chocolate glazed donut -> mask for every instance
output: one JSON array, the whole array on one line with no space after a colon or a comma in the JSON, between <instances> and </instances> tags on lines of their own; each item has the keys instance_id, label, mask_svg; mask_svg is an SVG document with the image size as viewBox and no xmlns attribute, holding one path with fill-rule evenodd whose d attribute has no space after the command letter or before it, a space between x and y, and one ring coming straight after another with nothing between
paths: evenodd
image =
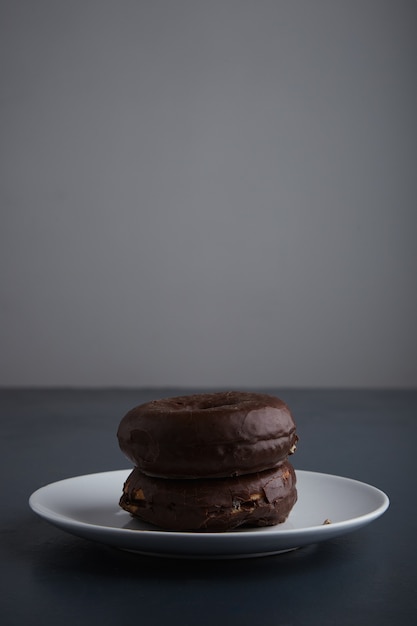
<instances>
[{"instance_id":1,"label":"chocolate glazed donut","mask_svg":"<svg viewBox=\"0 0 417 626\"><path fill-rule=\"evenodd\" d=\"M128 477L124 485L120 506L135 517L166 530L177 531L224 532L247 526L256 527L273 525L284 522L297 500L296 479L294 469L288 461L284 461L276 468L262 472L235 477L225 478L169 480L147 476L135 468Z\"/></svg>"},{"instance_id":2,"label":"chocolate glazed donut","mask_svg":"<svg viewBox=\"0 0 417 626\"><path fill-rule=\"evenodd\" d=\"M165 478L199 478L235 476L262 471L276 467L290 454L294 452L298 440L295 423L287 405L278 398L265 394L230 391L182 396L152 401L134 408L127 413L120 423L117 434L120 448L140 471L150 476Z\"/></svg>"}]
</instances>

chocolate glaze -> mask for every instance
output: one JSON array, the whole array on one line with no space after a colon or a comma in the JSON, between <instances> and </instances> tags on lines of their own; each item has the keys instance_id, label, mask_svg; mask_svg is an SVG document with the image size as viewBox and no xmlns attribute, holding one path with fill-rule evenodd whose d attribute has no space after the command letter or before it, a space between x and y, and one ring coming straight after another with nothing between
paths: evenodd
<instances>
[{"instance_id":1,"label":"chocolate glaze","mask_svg":"<svg viewBox=\"0 0 417 626\"><path fill-rule=\"evenodd\" d=\"M284 522L297 500L296 479L294 469L288 461L284 461L279 467L272 470L230 478L202 479L166 479L147 476L136 467L126 480L119 505L135 517L166 530L181 531L219 532L232 530L244 526L251 527L275 525Z\"/></svg>"},{"instance_id":2,"label":"chocolate glaze","mask_svg":"<svg viewBox=\"0 0 417 626\"><path fill-rule=\"evenodd\" d=\"M170 478L226 477L261 471L275 467L294 451L298 439L293 418L287 405L278 398L265 394L229 391L182 396L152 401L134 408L127 413L120 423L117 434L121 450L142 472L152 476Z\"/></svg>"}]
</instances>

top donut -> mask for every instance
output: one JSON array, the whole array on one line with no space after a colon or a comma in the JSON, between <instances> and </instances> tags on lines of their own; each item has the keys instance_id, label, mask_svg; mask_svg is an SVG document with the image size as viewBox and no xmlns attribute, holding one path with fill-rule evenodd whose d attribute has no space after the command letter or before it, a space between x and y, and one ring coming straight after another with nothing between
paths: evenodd
<instances>
[{"instance_id":1,"label":"top donut","mask_svg":"<svg viewBox=\"0 0 417 626\"><path fill-rule=\"evenodd\" d=\"M277 466L290 454L294 452L298 440L294 420L288 407L282 400L271 395L249 392L230 391L226 392L206 393L166 398L145 403L130 410L121 420L117 433L120 449L146 475L165 478L198 478L234 476L271 469Z\"/></svg>"}]
</instances>

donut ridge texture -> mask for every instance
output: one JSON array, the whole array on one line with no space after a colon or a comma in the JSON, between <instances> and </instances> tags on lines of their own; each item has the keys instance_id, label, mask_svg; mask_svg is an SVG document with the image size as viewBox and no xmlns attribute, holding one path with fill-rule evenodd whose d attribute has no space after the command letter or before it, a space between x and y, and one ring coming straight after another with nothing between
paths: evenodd
<instances>
[{"instance_id":1,"label":"donut ridge texture","mask_svg":"<svg viewBox=\"0 0 417 626\"><path fill-rule=\"evenodd\" d=\"M150 523L164 530L199 532L222 532L244 527L261 527L279 524L286 520L297 499L296 476L292 465L287 461L283 461L278 467L271 470L229 478L189 479L170 480L147 476L135 468L125 482L120 502L121 507L140 520Z\"/></svg>"},{"instance_id":2,"label":"donut ridge texture","mask_svg":"<svg viewBox=\"0 0 417 626\"><path fill-rule=\"evenodd\" d=\"M150 476L175 479L192 478L226 477L259 472L276 467L290 454L294 452L298 440L295 422L287 405L280 399L267 394L237 391L229 391L179 396L152 401L133 408L121 420L117 433L120 448L140 471Z\"/></svg>"}]
</instances>

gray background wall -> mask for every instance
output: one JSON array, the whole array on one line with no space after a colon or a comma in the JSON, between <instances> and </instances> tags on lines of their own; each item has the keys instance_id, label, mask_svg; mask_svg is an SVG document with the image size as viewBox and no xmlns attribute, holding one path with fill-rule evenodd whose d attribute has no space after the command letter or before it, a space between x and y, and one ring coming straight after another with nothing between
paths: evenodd
<instances>
[{"instance_id":1,"label":"gray background wall","mask_svg":"<svg viewBox=\"0 0 417 626\"><path fill-rule=\"evenodd\" d=\"M1 202L0 385L10 385L375 386L417 386L417 254L417 132L417 3L413 0L207 0L72 0L0 1L1 93Z\"/></svg>"}]
</instances>

